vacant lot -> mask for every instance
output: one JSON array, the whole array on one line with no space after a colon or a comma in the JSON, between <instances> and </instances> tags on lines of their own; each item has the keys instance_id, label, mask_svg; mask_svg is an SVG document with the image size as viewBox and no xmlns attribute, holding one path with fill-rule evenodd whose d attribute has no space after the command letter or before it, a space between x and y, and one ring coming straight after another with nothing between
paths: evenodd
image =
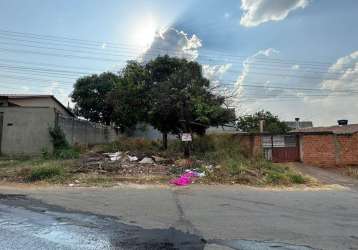
<instances>
[{"instance_id":1,"label":"vacant lot","mask_svg":"<svg viewBox=\"0 0 358 250\"><path fill-rule=\"evenodd\" d=\"M83 186L94 185L111 186L121 182L150 183L166 183L171 179L179 176L188 171L195 171L196 177L191 181L202 183L222 183L233 184L237 183L257 186L272 185L280 185L285 186L305 184L315 185L314 181L300 174L290 167L285 165L273 164L261 158L251 158L241 151L233 136L206 136L195 138L191 147L192 154L190 158L183 158L182 146L179 141L170 141L168 150L163 150L159 142L137 139L123 138L117 142L105 145L98 145L87 148L69 148L58 150L52 155L44 151L43 156L35 157L0 158L0 177L2 181L27 183L34 182L41 182L63 184L74 186Z\"/></svg>"}]
</instances>

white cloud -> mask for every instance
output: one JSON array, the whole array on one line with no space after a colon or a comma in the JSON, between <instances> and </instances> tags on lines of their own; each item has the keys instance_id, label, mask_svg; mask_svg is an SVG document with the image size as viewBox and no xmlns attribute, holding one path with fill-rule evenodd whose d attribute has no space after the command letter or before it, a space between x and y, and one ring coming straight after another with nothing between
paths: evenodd
<instances>
[{"instance_id":1,"label":"white cloud","mask_svg":"<svg viewBox=\"0 0 358 250\"><path fill-rule=\"evenodd\" d=\"M232 65L230 62L229 64L217 65L202 65L204 77L210 80L212 85L214 86L220 84L220 81L225 74L232 66Z\"/></svg>"},{"instance_id":2,"label":"white cloud","mask_svg":"<svg viewBox=\"0 0 358 250\"><path fill-rule=\"evenodd\" d=\"M300 69L300 65L296 64L294 66L293 64L291 68L292 70L296 70Z\"/></svg>"},{"instance_id":3,"label":"white cloud","mask_svg":"<svg viewBox=\"0 0 358 250\"><path fill-rule=\"evenodd\" d=\"M358 50L349 55L340 58L329 68L326 79L321 83L323 89L334 90L341 89L358 88Z\"/></svg>"},{"instance_id":4,"label":"white cloud","mask_svg":"<svg viewBox=\"0 0 358 250\"><path fill-rule=\"evenodd\" d=\"M106 43L102 43L101 48L104 49L108 46L107 45Z\"/></svg>"},{"instance_id":5,"label":"white cloud","mask_svg":"<svg viewBox=\"0 0 358 250\"><path fill-rule=\"evenodd\" d=\"M333 64L329 68L326 75L320 84L322 90L324 91L328 90L329 96L317 99L318 98L304 98L305 105L309 107L311 111L319 117L323 124L330 124L335 123L336 120L345 118L351 122L358 123L358 114L353 111L358 109L357 95L358 89L358 50L348 55L340 58Z\"/></svg>"},{"instance_id":6,"label":"white cloud","mask_svg":"<svg viewBox=\"0 0 358 250\"><path fill-rule=\"evenodd\" d=\"M285 19L291 11L301 8L305 8L309 4L309 0L241 0L241 8L244 12L239 23L243 26L248 27L253 27L269 21L277 21Z\"/></svg>"},{"instance_id":7,"label":"white cloud","mask_svg":"<svg viewBox=\"0 0 358 250\"><path fill-rule=\"evenodd\" d=\"M263 59L268 58L275 58L279 53L279 51L272 48L261 50L246 59L243 63L243 68L242 72L238 78L237 83L236 81L238 98L242 98L243 96L248 94L251 95L258 95L263 96L263 94L268 92L268 91L273 93L278 91L273 91L269 89L255 89L245 87L245 85L249 85L253 82L258 83L262 85L268 86L272 81L276 80L271 76L269 80L266 75L260 75L256 74L257 70L255 70L256 63Z\"/></svg>"},{"instance_id":8,"label":"white cloud","mask_svg":"<svg viewBox=\"0 0 358 250\"><path fill-rule=\"evenodd\" d=\"M202 42L194 33L191 37L183 31L179 31L173 28L169 28L156 34L154 40L148 49L140 56L140 61L146 62L160 55L164 55L175 56L180 58L184 58L191 61L196 60L199 54L198 49L202 47Z\"/></svg>"},{"instance_id":9,"label":"white cloud","mask_svg":"<svg viewBox=\"0 0 358 250\"><path fill-rule=\"evenodd\" d=\"M238 78L237 85L238 94L236 97L236 106L241 105L240 113L251 113L263 109L268 110L276 114L281 118L287 120L291 120L295 117L300 117L304 120L313 120L315 126L324 125L334 125L338 119L348 119L350 123L358 123L358 114L353 110L358 110L358 102L356 101L358 96L358 50L348 55L340 58L329 67L327 69L326 73L321 76L313 71L305 71L305 66L288 65L286 66L282 65L278 68L274 67L268 71L260 68L260 63L262 63L262 59L266 57L266 63L269 63L269 59L274 59L279 55L278 51L271 49L267 49L258 52L245 60L242 72ZM269 86L282 86L287 87L317 89L316 91L307 91L295 89L270 89ZM252 88L247 85L264 85L265 88ZM291 73L285 73L290 71L295 70ZM261 61L256 60L261 57ZM257 66L254 62L258 62Z\"/></svg>"}]
</instances>

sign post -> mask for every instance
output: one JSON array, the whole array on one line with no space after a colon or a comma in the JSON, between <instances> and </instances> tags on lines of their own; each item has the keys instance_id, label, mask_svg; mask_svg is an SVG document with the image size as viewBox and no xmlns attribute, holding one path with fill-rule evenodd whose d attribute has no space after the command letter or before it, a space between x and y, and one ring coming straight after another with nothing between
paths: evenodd
<instances>
[{"instance_id":1,"label":"sign post","mask_svg":"<svg viewBox=\"0 0 358 250\"><path fill-rule=\"evenodd\" d=\"M192 135L189 133L183 133L181 136L181 140L184 144L184 156L188 158L190 157L190 144L192 140Z\"/></svg>"}]
</instances>

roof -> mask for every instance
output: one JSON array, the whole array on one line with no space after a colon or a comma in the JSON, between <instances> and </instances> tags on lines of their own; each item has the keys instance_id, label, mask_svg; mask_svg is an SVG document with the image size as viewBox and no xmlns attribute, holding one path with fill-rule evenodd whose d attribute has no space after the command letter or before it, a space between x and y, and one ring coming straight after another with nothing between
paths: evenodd
<instances>
[{"instance_id":1,"label":"roof","mask_svg":"<svg viewBox=\"0 0 358 250\"><path fill-rule=\"evenodd\" d=\"M290 132L290 133L294 133L313 134L351 134L358 133L358 124L350 124L348 125L341 125L343 126L338 125L327 127L318 127L306 128L296 129Z\"/></svg>"},{"instance_id":2,"label":"roof","mask_svg":"<svg viewBox=\"0 0 358 250\"><path fill-rule=\"evenodd\" d=\"M53 95L45 95L37 94L39 95L23 94L0 94L0 98L15 99L23 99L40 98L50 98L52 99L68 112L71 116L75 117L75 116L71 110L64 105Z\"/></svg>"}]
</instances>

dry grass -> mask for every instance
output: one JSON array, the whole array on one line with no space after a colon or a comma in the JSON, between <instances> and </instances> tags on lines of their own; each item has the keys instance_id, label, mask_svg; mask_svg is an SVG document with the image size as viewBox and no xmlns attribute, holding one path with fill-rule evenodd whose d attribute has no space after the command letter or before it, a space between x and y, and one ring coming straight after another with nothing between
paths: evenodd
<instances>
[{"instance_id":1,"label":"dry grass","mask_svg":"<svg viewBox=\"0 0 358 250\"><path fill-rule=\"evenodd\" d=\"M358 167L349 167L345 172L345 174L351 177L357 178L358 180Z\"/></svg>"}]
</instances>

